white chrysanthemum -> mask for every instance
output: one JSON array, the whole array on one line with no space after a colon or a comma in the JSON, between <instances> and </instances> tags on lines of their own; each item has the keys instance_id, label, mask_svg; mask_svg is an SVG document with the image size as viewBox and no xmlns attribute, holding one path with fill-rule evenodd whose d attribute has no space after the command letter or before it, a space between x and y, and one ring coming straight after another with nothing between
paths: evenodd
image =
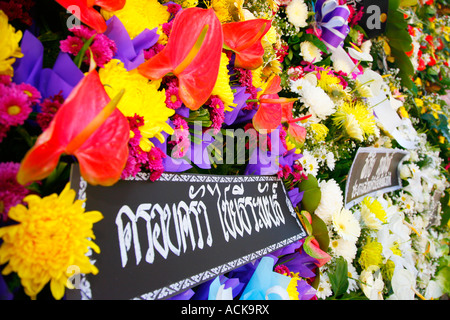
<instances>
[{"instance_id":1,"label":"white chrysanthemum","mask_svg":"<svg viewBox=\"0 0 450 320\"><path fill-rule=\"evenodd\" d=\"M315 213L318 217L322 219L326 224L330 224L332 215L335 210L340 210L343 206L343 194L341 189L337 183L334 179L327 180L320 181L319 186L322 194L321 199Z\"/></svg>"},{"instance_id":2,"label":"white chrysanthemum","mask_svg":"<svg viewBox=\"0 0 450 320\"><path fill-rule=\"evenodd\" d=\"M331 286L331 283L327 274L325 273L321 273L320 276L320 281L317 290L317 298L321 299L325 299L333 294Z\"/></svg>"},{"instance_id":3,"label":"white chrysanthemum","mask_svg":"<svg viewBox=\"0 0 450 320\"><path fill-rule=\"evenodd\" d=\"M330 170L334 170L336 161L335 156L333 152L328 152L326 156L326 161L327 165Z\"/></svg>"},{"instance_id":4,"label":"white chrysanthemum","mask_svg":"<svg viewBox=\"0 0 450 320\"><path fill-rule=\"evenodd\" d=\"M325 119L336 111L334 103L326 92L321 88L313 85L308 81L302 78L291 82L291 90L296 93L300 95L300 101L306 105L309 109L314 118L316 118L320 121Z\"/></svg>"},{"instance_id":5,"label":"white chrysanthemum","mask_svg":"<svg viewBox=\"0 0 450 320\"><path fill-rule=\"evenodd\" d=\"M322 51L318 48L312 43L308 41L305 41L300 44L300 54L306 62L314 63L322 61Z\"/></svg>"},{"instance_id":6,"label":"white chrysanthemum","mask_svg":"<svg viewBox=\"0 0 450 320\"><path fill-rule=\"evenodd\" d=\"M308 7L303 0L292 0L286 7L286 14L289 22L293 24L295 27L302 28L307 26L308 11Z\"/></svg>"},{"instance_id":7,"label":"white chrysanthemum","mask_svg":"<svg viewBox=\"0 0 450 320\"><path fill-rule=\"evenodd\" d=\"M357 251L357 247L355 243L356 242L346 240L341 238L340 239L336 239L331 241L330 245L331 245L332 252L337 256L343 257L346 261L350 263L351 262L355 259Z\"/></svg>"},{"instance_id":8,"label":"white chrysanthemum","mask_svg":"<svg viewBox=\"0 0 450 320\"><path fill-rule=\"evenodd\" d=\"M318 162L314 155L307 150L305 150L304 149L302 158L298 160L302 166L306 175L310 174L314 176L316 176L318 172L319 166Z\"/></svg>"},{"instance_id":9,"label":"white chrysanthemum","mask_svg":"<svg viewBox=\"0 0 450 320\"><path fill-rule=\"evenodd\" d=\"M345 73L346 75L350 75L354 69L354 65L350 64L346 59L340 58L335 58L331 60L333 61L333 67L335 71L340 72L338 71Z\"/></svg>"},{"instance_id":10,"label":"white chrysanthemum","mask_svg":"<svg viewBox=\"0 0 450 320\"><path fill-rule=\"evenodd\" d=\"M356 242L361 232L361 227L358 221L355 217L351 211L345 208L340 209L342 210L335 211L332 215L332 223L334 229L340 237L347 240Z\"/></svg>"}]
</instances>

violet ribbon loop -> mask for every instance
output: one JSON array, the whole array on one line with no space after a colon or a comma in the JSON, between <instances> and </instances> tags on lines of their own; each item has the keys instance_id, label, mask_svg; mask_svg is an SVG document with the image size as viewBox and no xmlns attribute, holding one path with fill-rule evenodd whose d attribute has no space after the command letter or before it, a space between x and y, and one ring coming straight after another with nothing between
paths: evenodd
<instances>
[{"instance_id":1,"label":"violet ribbon loop","mask_svg":"<svg viewBox=\"0 0 450 320\"><path fill-rule=\"evenodd\" d=\"M327 46L331 50L335 49L342 45L350 30L347 21L350 15L350 11L346 5L339 5L337 0L318 0L315 4L316 19L317 25L322 30L322 40Z\"/></svg>"}]
</instances>

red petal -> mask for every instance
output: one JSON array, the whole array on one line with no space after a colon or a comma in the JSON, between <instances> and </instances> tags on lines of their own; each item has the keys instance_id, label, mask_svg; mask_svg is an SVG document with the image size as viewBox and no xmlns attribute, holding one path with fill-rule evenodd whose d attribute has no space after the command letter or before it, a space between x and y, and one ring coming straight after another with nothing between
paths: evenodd
<instances>
[{"instance_id":1,"label":"red petal","mask_svg":"<svg viewBox=\"0 0 450 320\"><path fill-rule=\"evenodd\" d=\"M79 135L104 108L110 100L104 89L97 72L93 70L87 74L73 90L56 114L49 127L39 138L23 159L18 175L18 181L23 184L33 181L40 180L48 176L56 166L62 153L66 152L68 146L75 138L79 138ZM104 183L109 184L117 177L117 173L122 171L128 156L124 154L124 149L127 145L129 134L129 127L126 118L116 109L97 129L94 133L80 142L81 146L67 152L80 159L80 168L84 174L85 179L90 183L95 184ZM85 165L86 159L90 159L95 156L95 161L98 165ZM110 171L104 174L105 168Z\"/></svg>"},{"instance_id":2,"label":"red petal","mask_svg":"<svg viewBox=\"0 0 450 320\"><path fill-rule=\"evenodd\" d=\"M50 175L53 170L57 167L60 157L64 150L64 146L58 143L56 139L52 139L55 122L51 122L49 127L40 135L35 144L27 153L23 159L16 178L20 184L25 185L31 182L41 180Z\"/></svg>"},{"instance_id":3,"label":"red petal","mask_svg":"<svg viewBox=\"0 0 450 320\"><path fill-rule=\"evenodd\" d=\"M271 26L271 21L263 19L253 19L251 20L228 23L222 26L224 38L224 41L226 48L231 50L236 53L235 66L238 67L248 69L255 69L262 65L263 61L264 49L261 43L261 41L264 36L269 30Z\"/></svg>"},{"instance_id":4,"label":"red petal","mask_svg":"<svg viewBox=\"0 0 450 320\"><path fill-rule=\"evenodd\" d=\"M296 124L289 124L289 127L287 132L290 139L297 147L301 147L304 143L306 139L306 129L303 127Z\"/></svg>"},{"instance_id":5,"label":"red petal","mask_svg":"<svg viewBox=\"0 0 450 320\"><path fill-rule=\"evenodd\" d=\"M281 77L277 75L276 75L272 77L271 78L263 94L275 94L279 93L282 89L281 84Z\"/></svg>"},{"instance_id":6,"label":"red petal","mask_svg":"<svg viewBox=\"0 0 450 320\"><path fill-rule=\"evenodd\" d=\"M94 5L98 6L108 11L116 11L121 10L124 6L126 2L126 0L94 0Z\"/></svg>"},{"instance_id":7,"label":"red petal","mask_svg":"<svg viewBox=\"0 0 450 320\"><path fill-rule=\"evenodd\" d=\"M82 22L89 26L95 30L99 33L103 33L107 27L104 19L99 12L95 9L87 5L87 1L77 0L55 0L62 6L67 9L71 6L77 6L80 10L73 10L72 13L74 15Z\"/></svg>"},{"instance_id":8,"label":"red petal","mask_svg":"<svg viewBox=\"0 0 450 320\"><path fill-rule=\"evenodd\" d=\"M93 185L98 185L109 186L115 183L119 180L125 165L128 158L128 142L130 129L128 121L117 108L108 118L82 146L74 152L80 166L80 172L84 179Z\"/></svg>"},{"instance_id":9,"label":"red petal","mask_svg":"<svg viewBox=\"0 0 450 320\"><path fill-rule=\"evenodd\" d=\"M292 110L293 106L293 102L289 103L286 103L282 105L282 120L283 122L287 122L293 119Z\"/></svg>"},{"instance_id":10,"label":"red petal","mask_svg":"<svg viewBox=\"0 0 450 320\"><path fill-rule=\"evenodd\" d=\"M281 123L282 115L281 108L281 104L277 103L261 103L257 111L252 120L254 128L259 131L262 130L267 130L268 133L273 130L277 128ZM278 95L266 95L265 98L278 98Z\"/></svg>"},{"instance_id":11,"label":"red petal","mask_svg":"<svg viewBox=\"0 0 450 320\"><path fill-rule=\"evenodd\" d=\"M223 38L221 25L213 9L205 9L195 7L184 10L177 14L172 27L171 33L166 46L162 51L138 67L138 71L147 78L154 80L160 79L169 73L172 73L178 77L180 86L179 91L180 97L184 104L192 110L196 110L208 100L214 87L218 75L223 44Z\"/></svg>"}]
</instances>

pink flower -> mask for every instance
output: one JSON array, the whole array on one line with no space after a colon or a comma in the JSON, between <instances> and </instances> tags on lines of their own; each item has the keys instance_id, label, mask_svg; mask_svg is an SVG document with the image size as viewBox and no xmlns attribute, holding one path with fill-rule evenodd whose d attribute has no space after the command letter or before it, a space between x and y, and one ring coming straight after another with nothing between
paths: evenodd
<instances>
[{"instance_id":1,"label":"pink flower","mask_svg":"<svg viewBox=\"0 0 450 320\"><path fill-rule=\"evenodd\" d=\"M220 98L216 96L212 96L209 103L208 104L210 112L210 118L212 122L212 126L214 129L214 133L217 134L220 130L225 119L224 107L224 103L223 102Z\"/></svg>"},{"instance_id":2,"label":"pink flower","mask_svg":"<svg viewBox=\"0 0 450 320\"><path fill-rule=\"evenodd\" d=\"M164 49L165 46L161 44L158 43L156 44L147 50L144 50L144 56L145 60L147 60L151 58Z\"/></svg>"},{"instance_id":3,"label":"pink flower","mask_svg":"<svg viewBox=\"0 0 450 320\"><path fill-rule=\"evenodd\" d=\"M177 14L182 8L182 6L178 4L174 3L169 3L167 6L167 11L173 16Z\"/></svg>"},{"instance_id":4,"label":"pink flower","mask_svg":"<svg viewBox=\"0 0 450 320\"><path fill-rule=\"evenodd\" d=\"M287 72L289 79L294 81L299 79L303 77L306 74L301 66L297 66L295 67L290 67Z\"/></svg>"},{"instance_id":5,"label":"pink flower","mask_svg":"<svg viewBox=\"0 0 450 320\"><path fill-rule=\"evenodd\" d=\"M111 40L102 34L96 37L95 40L90 47L94 56L94 59L99 67L103 67L105 64L111 60L117 51L117 48L114 41ZM90 52L87 52L87 56L90 57Z\"/></svg>"},{"instance_id":6,"label":"pink flower","mask_svg":"<svg viewBox=\"0 0 450 320\"><path fill-rule=\"evenodd\" d=\"M274 272L275 272L285 275L289 276L290 275L290 271L287 266L286 266L282 264L283 265L277 265L274 270Z\"/></svg>"},{"instance_id":7,"label":"pink flower","mask_svg":"<svg viewBox=\"0 0 450 320\"><path fill-rule=\"evenodd\" d=\"M18 204L23 203L23 198L30 193L28 189L17 182L16 177L18 171L21 163L8 162L0 163L0 219L6 222L10 208Z\"/></svg>"},{"instance_id":8,"label":"pink flower","mask_svg":"<svg viewBox=\"0 0 450 320\"><path fill-rule=\"evenodd\" d=\"M20 83L22 84L17 85L17 88L27 95L29 100L31 104L34 104L39 102L41 98L41 94L36 88L29 84L25 83Z\"/></svg>"},{"instance_id":9,"label":"pink flower","mask_svg":"<svg viewBox=\"0 0 450 320\"><path fill-rule=\"evenodd\" d=\"M152 147L152 148L148 153L148 168L150 171L150 180L153 181L157 180L161 175L164 171L163 159L166 158L166 154L160 149L157 147Z\"/></svg>"},{"instance_id":10,"label":"pink flower","mask_svg":"<svg viewBox=\"0 0 450 320\"><path fill-rule=\"evenodd\" d=\"M173 119L174 130L174 134L172 136L172 140L168 142L170 145L174 145L172 152L172 157L176 158L180 158L184 156L190 147L189 131L188 124L184 118L176 114Z\"/></svg>"},{"instance_id":11,"label":"pink flower","mask_svg":"<svg viewBox=\"0 0 450 320\"><path fill-rule=\"evenodd\" d=\"M0 85L10 86L9 85L11 84L11 76L5 75L0 75Z\"/></svg>"},{"instance_id":12,"label":"pink flower","mask_svg":"<svg viewBox=\"0 0 450 320\"><path fill-rule=\"evenodd\" d=\"M87 27L83 25L79 25L81 26L70 28L69 31L73 33L75 36L86 40L90 38L95 34L96 34L96 31Z\"/></svg>"},{"instance_id":13,"label":"pink flower","mask_svg":"<svg viewBox=\"0 0 450 320\"><path fill-rule=\"evenodd\" d=\"M68 36L66 40L61 40L60 43L60 48L62 52L65 52L73 55L76 56L83 46L84 45L84 41L80 38L75 36Z\"/></svg>"},{"instance_id":14,"label":"pink flower","mask_svg":"<svg viewBox=\"0 0 450 320\"><path fill-rule=\"evenodd\" d=\"M79 52L87 40L94 36L93 42L91 43L90 48L92 52L95 63L100 67L102 67L111 60L117 51L116 43L103 34L97 34L94 30L82 25L82 26L69 29L75 36L68 36L66 40L60 40L60 48L62 52L66 52L76 56ZM90 50L87 50L84 57L83 62L89 64L90 60Z\"/></svg>"},{"instance_id":15,"label":"pink flower","mask_svg":"<svg viewBox=\"0 0 450 320\"><path fill-rule=\"evenodd\" d=\"M2 94L0 98L0 124L4 126L13 126L22 125L28 117L31 112L32 112L31 103L27 95L16 86L11 86L6 90L6 94Z\"/></svg>"},{"instance_id":16,"label":"pink flower","mask_svg":"<svg viewBox=\"0 0 450 320\"><path fill-rule=\"evenodd\" d=\"M42 128L40 129L45 130L49 125L54 116L61 106L63 104L64 100L63 96L60 94L58 94L51 97L44 99L40 106L42 111L38 113L36 117L37 124Z\"/></svg>"},{"instance_id":17,"label":"pink flower","mask_svg":"<svg viewBox=\"0 0 450 320\"><path fill-rule=\"evenodd\" d=\"M129 153L126 165L121 175L121 179L125 179L131 177L135 177L138 173L142 171L142 167L147 164L148 158L146 153L140 148L139 143L140 145L141 134L138 128L144 124L144 119L140 116L136 115L133 117L128 117L130 129L134 134L134 136L130 138L128 143Z\"/></svg>"},{"instance_id":18,"label":"pink flower","mask_svg":"<svg viewBox=\"0 0 450 320\"><path fill-rule=\"evenodd\" d=\"M179 94L178 82L176 78L174 78L167 83L167 87L165 91L166 96L166 100L165 100L167 107L175 110L181 107L183 102L181 100Z\"/></svg>"},{"instance_id":19,"label":"pink flower","mask_svg":"<svg viewBox=\"0 0 450 320\"><path fill-rule=\"evenodd\" d=\"M254 87L252 82L253 80L253 76L250 70L245 69L236 67L234 69L234 73L236 73L238 78L238 82L239 82L241 86L246 87L246 89L245 93L250 94L249 100L255 100L257 99L258 91L256 87ZM250 101L243 108L243 110L250 110L257 109L258 105L257 102Z\"/></svg>"}]
</instances>

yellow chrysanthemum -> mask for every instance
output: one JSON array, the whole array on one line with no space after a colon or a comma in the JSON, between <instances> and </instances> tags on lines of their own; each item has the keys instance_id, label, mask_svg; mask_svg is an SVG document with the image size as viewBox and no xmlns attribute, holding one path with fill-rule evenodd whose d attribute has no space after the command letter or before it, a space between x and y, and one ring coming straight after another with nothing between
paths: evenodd
<instances>
[{"instance_id":1,"label":"yellow chrysanthemum","mask_svg":"<svg viewBox=\"0 0 450 320\"><path fill-rule=\"evenodd\" d=\"M361 266L363 269L367 269L371 266L379 266L382 262L382 251L383 249L381 243L377 242L376 240L368 239L367 243L364 246L361 252L360 259L359 257L359 262Z\"/></svg>"},{"instance_id":2,"label":"yellow chrysanthemum","mask_svg":"<svg viewBox=\"0 0 450 320\"><path fill-rule=\"evenodd\" d=\"M252 70L251 69L252 77L252 85L256 88L260 88L265 84L265 86L268 85L264 83L262 71L263 71L263 66L261 66L256 69ZM258 94L261 95L262 93Z\"/></svg>"},{"instance_id":3,"label":"yellow chrysanthemum","mask_svg":"<svg viewBox=\"0 0 450 320\"><path fill-rule=\"evenodd\" d=\"M19 43L22 37L22 33L20 30L16 32L14 28L8 22L8 18L6 14L0 9L0 45L1 49L0 54L0 75L7 75L12 76L14 72L12 65L15 62L16 58L24 57L19 46Z\"/></svg>"},{"instance_id":4,"label":"yellow chrysanthemum","mask_svg":"<svg viewBox=\"0 0 450 320\"><path fill-rule=\"evenodd\" d=\"M167 107L165 103L166 96L164 90L158 91L160 81L150 81L138 73L131 73L126 70L123 63L116 59L113 59L105 65L105 67L100 69L99 74L101 81L105 86L106 93L112 98L123 89L126 91L118 105L119 110L127 117L132 117L136 114L144 118L144 125L139 128L142 137L140 141L140 146L145 152L149 151L153 146L149 139L155 137L162 142L164 142L163 131L169 134L173 134L173 130L167 122L170 116L174 115L174 110Z\"/></svg>"},{"instance_id":5,"label":"yellow chrysanthemum","mask_svg":"<svg viewBox=\"0 0 450 320\"><path fill-rule=\"evenodd\" d=\"M124 6L121 10L111 12L104 10L100 11L106 20L115 15L122 23L126 29L129 35L132 39L146 29L151 30L158 27L158 33L162 36L161 25L167 22L170 17L170 13L167 11L167 7L161 4L156 0L127 0Z\"/></svg>"},{"instance_id":6,"label":"yellow chrysanthemum","mask_svg":"<svg viewBox=\"0 0 450 320\"><path fill-rule=\"evenodd\" d=\"M212 92L212 95L216 95L223 101L226 111L231 111L236 105L234 102L234 95L232 90L230 86L230 79L227 67L229 63L229 60L226 53L222 53L221 60L218 77L215 85Z\"/></svg>"},{"instance_id":7,"label":"yellow chrysanthemum","mask_svg":"<svg viewBox=\"0 0 450 320\"><path fill-rule=\"evenodd\" d=\"M345 90L340 82L340 79L331 74L330 75L328 70L324 70L319 72L319 78L317 82L317 85L321 88L333 99L344 99L349 98L349 94Z\"/></svg>"},{"instance_id":8,"label":"yellow chrysanthemum","mask_svg":"<svg viewBox=\"0 0 450 320\"><path fill-rule=\"evenodd\" d=\"M361 216L364 222L369 228L377 230L381 228L382 224L387 222L387 216L386 212L381 204L378 200L371 197L365 197L361 204L362 205L361 210Z\"/></svg>"},{"instance_id":9,"label":"yellow chrysanthemum","mask_svg":"<svg viewBox=\"0 0 450 320\"><path fill-rule=\"evenodd\" d=\"M339 127L343 127L351 138L361 141L366 137L370 135L375 133L376 123L375 118L372 112L362 101L358 100L356 101L346 102L341 105L333 116L333 120L335 124Z\"/></svg>"},{"instance_id":10,"label":"yellow chrysanthemum","mask_svg":"<svg viewBox=\"0 0 450 320\"><path fill-rule=\"evenodd\" d=\"M194 7L198 5L198 0L183 0L181 3L181 4L183 8L187 8Z\"/></svg>"},{"instance_id":11,"label":"yellow chrysanthemum","mask_svg":"<svg viewBox=\"0 0 450 320\"><path fill-rule=\"evenodd\" d=\"M395 264L392 260L388 260L385 265L383 265L382 269L383 275L386 279L391 280L395 270Z\"/></svg>"},{"instance_id":12,"label":"yellow chrysanthemum","mask_svg":"<svg viewBox=\"0 0 450 320\"><path fill-rule=\"evenodd\" d=\"M329 130L326 125L319 123L311 123L311 125L310 126L313 133L314 139L319 142L322 141L324 141L329 131Z\"/></svg>"},{"instance_id":13,"label":"yellow chrysanthemum","mask_svg":"<svg viewBox=\"0 0 450 320\"><path fill-rule=\"evenodd\" d=\"M328 92L329 88L334 85L338 85L340 84L340 80L336 77L330 74L328 70L323 70L319 72L318 82L318 86L322 88L324 91Z\"/></svg>"},{"instance_id":14,"label":"yellow chrysanthemum","mask_svg":"<svg viewBox=\"0 0 450 320\"><path fill-rule=\"evenodd\" d=\"M211 5L215 12L220 22L223 23L231 22L232 20L232 16L230 12L230 9L233 4L234 1L228 0L211 0Z\"/></svg>"},{"instance_id":15,"label":"yellow chrysanthemum","mask_svg":"<svg viewBox=\"0 0 450 320\"><path fill-rule=\"evenodd\" d=\"M72 275L68 272L71 267L75 267L83 274L91 273L97 275L98 269L91 264L87 255L90 247L99 254L100 248L90 240L95 238L92 228L94 223L100 221L103 217L101 213L97 211L85 212L82 200L75 200L76 193L68 183L59 196L55 194L42 198L36 195L28 195L24 200L27 206L20 204L10 209L9 217L19 223L17 224L1 228L0 236L4 241L0 248L0 264L8 263L3 271L4 275L14 272L19 276L26 294L34 299L49 281L52 294L55 299L62 299L66 286L71 287L68 278Z\"/></svg>"}]
</instances>

